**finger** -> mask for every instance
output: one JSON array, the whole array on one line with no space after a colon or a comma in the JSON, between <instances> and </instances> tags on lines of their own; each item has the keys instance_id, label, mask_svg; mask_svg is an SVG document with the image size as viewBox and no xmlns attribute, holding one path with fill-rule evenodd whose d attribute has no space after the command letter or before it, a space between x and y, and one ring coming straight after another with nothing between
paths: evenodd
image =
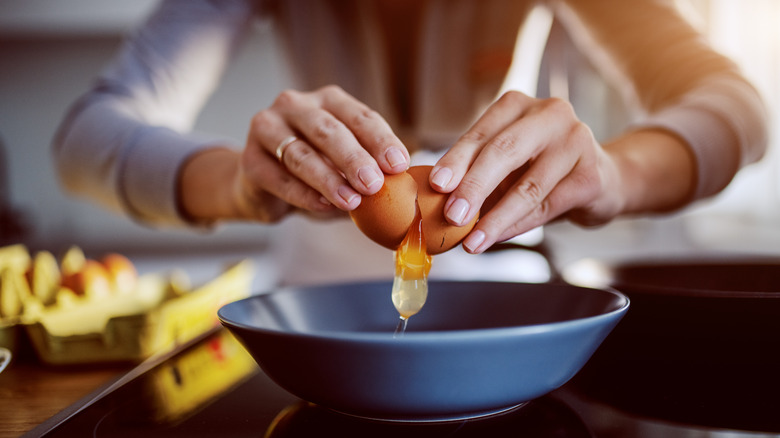
<instances>
[{"instance_id":1,"label":"finger","mask_svg":"<svg viewBox=\"0 0 780 438\"><path fill-rule=\"evenodd\" d=\"M568 131L567 120L556 117L555 113L536 111L514 122L491 139L484 147L445 204L445 216L451 223L460 226L472 220L480 210L484 201L508 175L544 152L553 155L560 153L567 155L565 149L556 146L565 143L561 134ZM528 189L538 189L534 185Z\"/></svg>"},{"instance_id":2,"label":"finger","mask_svg":"<svg viewBox=\"0 0 780 438\"><path fill-rule=\"evenodd\" d=\"M563 213L562 209L572 207L566 203L574 198L556 198L553 194L561 188L567 187L567 181L577 163L578 155L572 148L564 148L563 152L556 154L550 153L541 155L503 196L493 208L481 217L473 233L464 240L464 247L471 253L481 253L496 242L506 240L548 222Z\"/></svg>"},{"instance_id":3,"label":"finger","mask_svg":"<svg viewBox=\"0 0 780 438\"><path fill-rule=\"evenodd\" d=\"M355 191L344 177L334 168L332 164L321 155L305 141L298 139L289 145L282 156L284 165L290 173L320 193L330 202L340 209L349 211L357 207L361 201L361 195Z\"/></svg>"},{"instance_id":4,"label":"finger","mask_svg":"<svg viewBox=\"0 0 780 438\"><path fill-rule=\"evenodd\" d=\"M289 179L293 177L300 184L305 184L338 208L344 210L351 210L357 207L361 201L360 196L340 173L323 156L318 153L305 141L299 138L287 144L282 155L283 165L273 160L274 168L283 172L281 175ZM278 115L270 111L264 111L255 116L248 143L256 145L254 150L266 152L262 158L276 158L276 150L278 145L295 134ZM280 181L278 172L277 178L268 180L263 174L255 178L270 185L269 189L274 190L277 186L286 193L284 200L306 209L295 196L307 197L305 204L311 210L318 210L317 205L311 202L312 195L308 193L304 195L301 189L287 184L273 184Z\"/></svg>"},{"instance_id":5,"label":"finger","mask_svg":"<svg viewBox=\"0 0 780 438\"><path fill-rule=\"evenodd\" d=\"M448 150L432 169L430 178L432 187L440 192L448 193L456 188L483 148L508 126L523 116L535 100L519 92L511 91L506 93L489 107L473 126Z\"/></svg>"},{"instance_id":6,"label":"finger","mask_svg":"<svg viewBox=\"0 0 780 438\"><path fill-rule=\"evenodd\" d=\"M333 205L325 199L323 195L288 172L278 161L256 142L250 139L242 157L240 184L238 188L243 196L238 199L246 199L242 207L247 211L256 215L263 216L263 211L273 201L268 199L269 194L293 206L311 211L326 212L333 209Z\"/></svg>"},{"instance_id":7,"label":"finger","mask_svg":"<svg viewBox=\"0 0 780 438\"><path fill-rule=\"evenodd\" d=\"M361 145L355 136L346 126L331 113L322 108L318 98L311 94L305 94L292 91L286 91L279 95L274 106L286 123L315 149L326 156L335 166L334 171L342 173L354 189L363 194L368 195L374 194L382 187L384 178L383 173L376 161Z\"/></svg>"},{"instance_id":8,"label":"finger","mask_svg":"<svg viewBox=\"0 0 780 438\"><path fill-rule=\"evenodd\" d=\"M575 170L558 184L538 207L516 222L509 228L500 233L495 241L503 241L524 233L532 229L563 217L568 217L573 210L577 210L591 203L598 196L600 184L597 173L579 170L579 165Z\"/></svg>"},{"instance_id":9,"label":"finger","mask_svg":"<svg viewBox=\"0 0 780 438\"><path fill-rule=\"evenodd\" d=\"M385 173L392 174L402 172L409 168L410 157L407 149L393 131L387 121L376 112L338 87L326 87L321 105L343 123L352 133L365 150L371 154Z\"/></svg>"}]
</instances>

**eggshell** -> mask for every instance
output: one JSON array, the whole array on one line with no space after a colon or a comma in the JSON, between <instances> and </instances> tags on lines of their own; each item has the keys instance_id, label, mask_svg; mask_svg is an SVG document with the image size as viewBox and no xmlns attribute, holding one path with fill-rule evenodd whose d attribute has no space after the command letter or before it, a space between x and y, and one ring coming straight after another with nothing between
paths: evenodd
<instances>
[{"instance_id":1,"label":"eggshell","mask_svg":"<svg viewBox=\"0 0 780 438\"><path fill-rule=\"evenodd\" d=\"M112 283L116 290L122 292L127 292L133 290L137 284L138 274L136 268L129 258L121 254L115 253L107 253L100 260L109 272Z\"/></svg>"},{"instance_id":2,"label":"eggshell","mask_svg":"<svg viewBox=\"0 0 780 438\"><path fill-rule=\"evenodd\" d=\"M416 207L415 203L417 188L417 184L410 174L406 173L391 175L385 175L385 181L381 190L372 196L364 196L359 206L350 213L351 218L362 232L373 241L389 249L396 250L405 237L416 215Z\"/></svg>"},{"instance_id":3,"label":"eggshell","mask_svg":"<svg viewBox=\"0 0 780 438\"><path fill-rule=\"evenodd\" d=\"M92 297L105 297L111 295L111 287L110 274L103 264L95 260L90 259L86 259L81 269L73 273L63 276L62 281L62 286L66 287L78 295L86 295Z\"/></svg>"},{"instance_id":4,"label":"eggshell","mask_svg":"<svg viewBox=\"0 0 780 438\"><path fill-rule=\"evenodd\" d=\"M455 226L449 223L444 216L444 206L448 198L448 194L443 194L432 189L429 182L429 176L432 166L414 166L407 171L417 182L417 201L421 212L423 233L426 241L428 255L436 255L448 251L459 244L475 226L478 217L474 218L471 222L461 227Z\"/></svg>"},{"instance_id":5,"label":"eggshell","mask_svg":"<svg viewBox=\"0 0 780 438\"><path fill-rule=\"evenodd\" d=\"M432 189L428 180L432 166L413 166L405 173L385 176L385 185L376 195L363 197L361 205L350 213L353 220L361 231L375 242L391 250L396 250L405 237L415 217L418 204L422 218L423 235L426 241L428 254L433 255L440 254L458 245L473 228L477 220L476 216L467 226L459 227L449 224L444 217L444 208L448 195L437 192Z\"/></svg>"}]
</instances>

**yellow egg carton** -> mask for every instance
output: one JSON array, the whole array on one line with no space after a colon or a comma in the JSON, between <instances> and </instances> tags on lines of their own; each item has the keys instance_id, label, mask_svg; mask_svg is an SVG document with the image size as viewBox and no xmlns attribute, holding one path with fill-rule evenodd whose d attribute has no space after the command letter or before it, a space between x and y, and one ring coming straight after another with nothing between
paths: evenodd
<instances>
[{"instance_id":1,"label":"yellow egg carton","mask_svg":"<svg viewBox=\"0 0 780 438\"><path fill-rule=\"evenodd\" d=\"M99 261L87 259L78 247L70 248L59 261L50 253L41 251L32 256L22 244L0 248L0 345L15 351L24 333L41 361L51 364L74 364L142 360L188 342L218 325L217 311L223 304L249 296L253 273L251 263L245 260L226 268L222 274L202 285L192 288L186 275L178 270L166 275L156 274L137 275L128 260L115 253ZM116 272L112 272L112 259L121 261Z\"/></svg>"}]
</instances>

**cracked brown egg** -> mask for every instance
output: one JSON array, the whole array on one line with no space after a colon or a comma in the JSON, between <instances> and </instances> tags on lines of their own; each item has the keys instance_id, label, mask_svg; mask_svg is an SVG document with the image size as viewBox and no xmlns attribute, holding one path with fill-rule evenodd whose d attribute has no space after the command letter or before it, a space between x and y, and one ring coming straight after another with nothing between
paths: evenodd
<instances>
[{"instance_id":1,"label":"cracked brown egg","mask_svg":"<svg viewBox=\"0 0 780 438\"><path fill-rule=\"evenodd\" d=\"M444 216L444 205L449 195L432 190L428 179L432 166L414 166L404 173L385 176L385 184L379 192L372 196L365 196L358 208L351 212L351 217L361 231L374 242L392 250L396 250L412 227L419 207L423 236L426 242L428 255L435 255L448 251L459 244L473 228L477 221L476 217L467 225L460 227L449 224Z\"/></svg>"}]
</instances>

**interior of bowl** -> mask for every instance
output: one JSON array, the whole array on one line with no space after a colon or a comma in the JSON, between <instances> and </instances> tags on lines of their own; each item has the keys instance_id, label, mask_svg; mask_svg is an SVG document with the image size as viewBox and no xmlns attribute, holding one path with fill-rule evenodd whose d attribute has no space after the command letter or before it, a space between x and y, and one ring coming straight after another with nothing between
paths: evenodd
<instances>
[{"instance_id":1,"label":"interior of bowl","mask_svg":"<svg viewBox=\"0 0 780 438\"><path fill-rule=\"evenodd\" d=\"M421 312L409 319L407 334L434 332L454 332L478 330L490 330L562 322L595 316L620 310L628 304L626 298L617 292L564 285L493 282L466 282L430 281L427 301ZM219 311L223 321L262 330L309 333L371 333L392 334L398 322L399 317L391 302L391 282L374 282L284 289L277 292L255 297L240 306L228 306Z\"/></svg>"}]
</instances>

